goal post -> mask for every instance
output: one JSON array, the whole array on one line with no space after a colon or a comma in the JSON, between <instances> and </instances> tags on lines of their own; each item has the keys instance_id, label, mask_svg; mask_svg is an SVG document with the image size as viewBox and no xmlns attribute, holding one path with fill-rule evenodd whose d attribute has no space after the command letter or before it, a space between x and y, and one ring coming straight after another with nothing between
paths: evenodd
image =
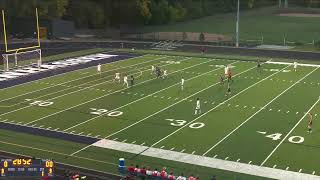
<instances>
[{"instance_id":1,"label":"goal post","mask_svg":"<svg viewBox=\"0 0 320 180\"><path fill-rule=\"evenodd\" d=\"M35 45L26 47L20 47L16 49L9 49L9 47L8 36L6 35L10 34L10 32L8 33L7 31L6 22L5 11L3 10L1 11L2 17L2 21L3 35L5 48L5 52L8 53L13 53L17 51L26 50L30 50L38 48L41 48L40 39L40 32L39 19L38 10L36 7L35 12L35 22L36 27L34 31L35 33L36 31L36 39L37 41Z\"/></svg>"},{"instance_id":2,"label":"goal post","mask_svg":"<svg viewBox=\"0 0 320 180\"><path fill-rule=\"evenodd\" d=\"M18 67L27 66L32 67L36 67L40 68L40 67L42 63L42 54L41 49L36 49L27 51L19 52L19 48L15 53L2 54L3 59L4 69L6 71L10 71L8 70L13 69Z\"/></svg>"}]
</instances>

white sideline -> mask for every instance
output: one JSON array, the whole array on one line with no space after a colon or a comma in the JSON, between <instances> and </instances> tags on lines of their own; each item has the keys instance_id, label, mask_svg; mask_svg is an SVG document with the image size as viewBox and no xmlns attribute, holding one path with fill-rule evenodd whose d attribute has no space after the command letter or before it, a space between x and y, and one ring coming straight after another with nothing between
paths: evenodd
<instances>
[{"instance_id":1,"label":"white sideline","mask_svg":"<svg viewBox=\"0 0 320 180\"><path fill-rule=\"evenodd\" d=\"M280 146L285 140L287 140L288 137L301 122L306 116L319 102L320 100L320 96L319 98L311 107L304 115L295 125L287 134L281 141L273 150L261 164L262 167L266 162L273 154Z\"/></svg>"},{"instance_id":2,"label":"white sideline","mask_svg":"<svg viewBox=\"0 0 320 180\"><path fill-rule=\"evenodd\" d=\"M257 176L285 180L319 180L320 177L318 176L290 171L266 167L264 167L248 164L230 161L208 157L190 154L179 152L167 150L156 148L150 148L147 146L143 146L134 144L124 143L105 139L103 139L93 144L93 146L102 148L115 150L125 152L147 156L157 158L180 162L195 165L218 169L247 174Z\"/></svg>"},{"instance_id":3,"label":"white sideline","mask_svg":"<svg viewBox=\"0 0 320 180\"><path fill-rule=\"evenodd\" d=\"M231 135L237 130L241 127L257 114L263 110L263 109L276 100L282 95L285 93L297 84L303 80L319 68L316 68L297 81L289 87L283 91L278 95L266 104L252 115L243 122L237 127L234 129L213 146L206 151L203 155L206 155L208 153L217 146Z\"/></svg>"},{"instance_id":4,"label":"white sideline","mask_svg":"<svg viewBox=\"0 0 320 180\"><path fill-rule=\"evenodd\" d=\"M180 84L180 82L176 83L167 87L157 91L153 93L138 99L126 104L119 107L113 109L108 112L110 112L115 111L119 109L127 106L139 101L163 91ZM73 126L66 129L63 131L67 131L74 128L91 121L106 114L107 113L103 113L103 114L97 116L89 119L85 121ZM189 81L191 80L199 77L210 73L218 70L222 68L218 68L213 70L212 70L205 73L201 73L201 74L185 80L185 81ZM210 61L208 61L198 64L182 69L183 70L187 69L200 65L207 63L212 62L212 60ZM168 74L172 74L181 71L181 70L170 73Z\"/></svg>"},{"instance_id":5,"label":"white sideline","mask_svg":"<svg viewBox=\"0 0 320 180\"><path fill-rule=\"evenodd\" d=\"M286 65L292 65L295 63L287 62L282 62L270 61L265 62L268 64ZM298 66L313 67L320 67L320 65L315 64L311 64L297 63Z\"/></svg>"},{"instance_id":6,"label":"white sideline","mask_svg":"<svg viewBox=\"0 0 320 180\"><path fill-rule=\"evenodd\" d=\"M96 86L112 81L113 80L108 80L110 81L103 82L90 86L74 91L54 97L54 98L47 99L44 101L48 101L60 98L61 97L63 97L67 95L71 94L87 89L89 89ZM20 110L33 106L34 105L30 105L20 108L7 112L6 112L2 114L0 114L0 117ZM117 91L112 92L114 93L107 94L103 96L99 97L101 98L111 94L115 93L119 91L121 91L125 89L126 89L128 88L124 88ZM142 84L144 83L155 79L154 77L153 79L149 79L138 84ZM161 66L160 67L166 66L171 64L166 64ZM186 59L181 60L181 61L188 60L188 58ZM144 70L147 71L149 70Z\"/></svg>"},{"instance_id":7,"label":"white sideline","mask_svg":"<svg viewBox=\"0 0 320 180\"><path fill-rule=\"evenodd\" d=\"M30 94L36 92L40 91L54 87L61 85L62 85L75 81L86 78L97 75L95 74L90 74L92 75L85 76L75 79L61 83L50 86L36 90L25 93L15 96L6 99L0 100L0 102L1 102L16 98L22 96ZM108 71L102 72L102 74L108 72L120 69L122 69L138 65L143 64L150 62L156 61L162 59L170 57L168 56L163 56L165 57L157 58L153 60L148 61L135 64L119 68L113 69ZM107 63L109 64L113 64L120 61L114 61L116 62ZM132 59L139 58L137 57L133 58L130 58L126 60ZM39 81L47 78L43 78L38 80L37 81ZM78 70L83 70L88 69L86 68L84 69L80 69ZM36 81L32 81L28 83L35 82L37 82ZM49 78L54 76L49 76L51 77L46 77ZM91 67L93 66L89 67L89 68L93 68ZM141 56L138 57L142 58L141 57ZM57 74L60 75L62 74ZM68 73L67 71L66 73ZM64 72L63 74L65 74ZM24 82L23 84L25 84Z\"/></svg>"},{"instance_id":8,"label":"white sideline","mask_svg":"<svg viewBox=\"0 0 320 180\"><path fill-rule=\"evenodd\" d=\"M132 124L121 129L120 130L110 134L108 136L104 137L104 139L108 138L123 131L144 121L149 118L166 110L180 103L193 96L213 87L221 83L219 82L214 84L213 84L199 91L194 93L187 97L172 104L150 115ZM71 156L72 156L90 147L92 145L89 145L85 147L72 153ZM255 68L256 68L255 66L250 68L235 75L234 76L234 77L242 74ZM234 62L230 64L233 64L238 62Z\"/></svg>"}]
</instances>

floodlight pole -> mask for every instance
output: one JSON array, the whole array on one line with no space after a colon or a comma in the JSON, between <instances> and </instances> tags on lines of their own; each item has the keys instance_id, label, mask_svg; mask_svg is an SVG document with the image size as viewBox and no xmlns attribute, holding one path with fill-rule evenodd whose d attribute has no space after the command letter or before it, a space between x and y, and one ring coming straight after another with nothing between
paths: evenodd
<instances>
[{"instance_id":1,"label":"floodlight pole","mask_svg":"<svg viewBox=\"0 0 320 180\"><path fill-rule=\"evenodd\" d=\"M237 14L236 27L236 47L239 47L239 24L240 16L239 18L240 4L240 0L238 0L237 10Z\"/></svg>"}]
</instances>

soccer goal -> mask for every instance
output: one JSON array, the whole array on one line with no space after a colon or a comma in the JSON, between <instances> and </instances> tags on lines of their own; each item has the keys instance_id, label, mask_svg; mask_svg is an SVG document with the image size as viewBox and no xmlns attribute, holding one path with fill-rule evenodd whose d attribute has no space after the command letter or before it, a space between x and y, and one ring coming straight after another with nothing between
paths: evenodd
<instances>
[{"instance_id":1,"label":"soccer goal","mask_svg":"<svg viewBox=\"0 0 320 180\"><path fill-rule=\"evenodd\" d=\"M42 64L41 49L36 49L32 50L20 52L18 50L14 53L4 54L2 54L3 59L4 69L5 71L9 71L10 69L14 69L19 67L28 66L36 67L40 68L41 64Z\"/></svg>"}]
</instances>

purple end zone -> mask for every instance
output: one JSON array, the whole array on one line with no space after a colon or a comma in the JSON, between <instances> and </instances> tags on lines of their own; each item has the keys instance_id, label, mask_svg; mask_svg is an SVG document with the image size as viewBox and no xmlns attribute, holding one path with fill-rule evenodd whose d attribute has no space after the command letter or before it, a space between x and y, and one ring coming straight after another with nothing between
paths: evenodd
<instances>
[{"instance_id":1,"label":"purple end zone","mask_svg":"<svg viewBox=\"0 0 320 180\"><path fill-rule=\"evenodd\" d=\"M6 81L0 82L0 89L11 87L16 85L25 83L52 76L80 69L82 69L98 65L99 63L104 64L113 62L127 59L129 58L141 56L142 55L136 54L131 54L115 53L111 53L114 55L118 55L116 56L105 59L93 61L83 64L73 65L75 66L69 66L52 70L36 73L38 74L30 74L30 75L17 78L8 80Z\"/></svg>"},{"instance_id":2,"label":"purple end zone","mask_svg":"<svg viewBox=\"0 0 320 180\"><path fill-rule=\"evenodd\" d=\"M46 137L53 138L70 141L85 144L92 144L100 140L99 138L90 137L86 136L79 135L66 133L65 132L57 131L50 130L33 127L24 126L22 125L12 124L8 123L0 122L0 129L9 130L17 132L26 133L34 135L42 136Z\"/></svg>"}]
</instances>

